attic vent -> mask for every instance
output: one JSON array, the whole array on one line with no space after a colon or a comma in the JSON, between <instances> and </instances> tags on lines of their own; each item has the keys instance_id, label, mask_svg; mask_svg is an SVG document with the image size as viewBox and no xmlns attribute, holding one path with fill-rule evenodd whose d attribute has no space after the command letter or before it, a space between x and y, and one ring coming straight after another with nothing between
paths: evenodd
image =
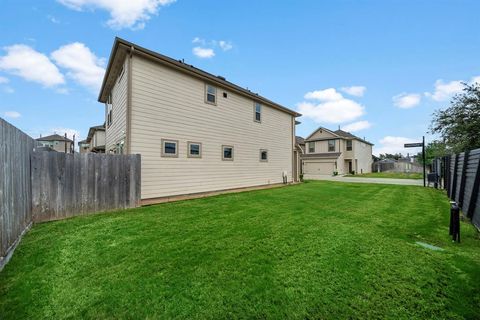
<instances>
[{"instance_id":1,"label":"attic vent","mask_svg":"<svg viewBox=\"0 0 480 320\"><path fill-rule=\"evenodd\" d=\"M220 80L226 81L226 78L222 76L218 75L217 74L217 78L222 79Z\"/></svg>"}]
</instances>

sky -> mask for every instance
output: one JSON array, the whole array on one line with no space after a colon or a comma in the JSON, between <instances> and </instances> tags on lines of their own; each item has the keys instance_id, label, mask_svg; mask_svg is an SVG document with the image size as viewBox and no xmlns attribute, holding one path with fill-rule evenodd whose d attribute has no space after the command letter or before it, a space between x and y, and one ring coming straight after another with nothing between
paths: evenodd
<instances>
[{"instance_id":1,"label":"sky","mask_svg":"<svg viewBox=\"0 0 480 320\"><path fill-rule=\"evenodd\" d=\"M427 142L437 138L429 133L430 122L434 111L448 106L452 95L461 92L463 82L480 82L480 18L480 1L454 0L303 1L277 0L247 1L153 0L0 0L0 116L35 138L52 133L75 135L77 141L86 137L89 127L104 123L104 105L96 101L115 36L119 37L215 74L303 114L296 134L305 137L321 126L331 129L342 129L374 143L374 153L415 153L420 150L403 148L403 143L420 141L425 134Z\"/></svg>"}]
</instances>

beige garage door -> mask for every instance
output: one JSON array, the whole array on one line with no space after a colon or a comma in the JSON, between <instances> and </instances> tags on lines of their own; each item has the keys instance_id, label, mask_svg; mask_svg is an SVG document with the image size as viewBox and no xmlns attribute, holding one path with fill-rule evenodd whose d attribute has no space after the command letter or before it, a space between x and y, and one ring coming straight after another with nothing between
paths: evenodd
<instances>
[{"instance_id":1,"label":"beige garage door","mask_svg":"<svg viewBox=\"0 0 480 320\"><path fill-rule=\"evenodd\" d=\"M311 162L310 162L305 162L304 164L304 168L305 174L320 175L332 175L334 170L334 163Z\"/></svg>"}]
</instances>

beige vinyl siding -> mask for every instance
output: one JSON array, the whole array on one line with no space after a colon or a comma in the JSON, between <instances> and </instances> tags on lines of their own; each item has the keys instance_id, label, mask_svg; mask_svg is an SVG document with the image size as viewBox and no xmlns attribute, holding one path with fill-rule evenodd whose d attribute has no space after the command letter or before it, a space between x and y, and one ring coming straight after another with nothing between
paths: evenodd
<instances>
[{"instance_id":1,"label":"beige vinyl siding","mask_svg":"<svg viewBox=\"0 0 480 320\"><path fill-rule=\"evenodd\" d=\"M313 153L328 153L328 140L324 140L320 141L315 141L315 152ZM340 140L337 138L333 138L333 136L331 140L335 140L335 151L329 151L332 153L337 152L341 152L344 150L341 150L339 146ZM307 149L307 153L309 153L308 146L309 142L306 142Z\"/></svg>"},{"instance_id":2,"label":"beige vinyl siding","mask_svg":"<svg viewBox=\"0 0 480 320\"><path fill-rule=\"evenodd\" d=\"M372 164L372 146L363 142L354 139L353 144L355 156L355 159L357 159L357 163L358 167L356 169L356 173L369 173L371 172Z\"/></svg>"},{"instance_id":3,"label":"beige vinyl siding","mask_svg":"<svg viewBox=\"0 0 480 320\"><path fill-rule=\"evenodd\" d=\"M331 133L327 131L322 129L323 130L317 130L312 136L308 137L309 140L314 139L321 139L334 138L338 138L338 136L334 135Z\"/></svg>"},{"instance_id":4,"label":"beige vinyl siding","mask_svg":"<svg viewBox=\"0 0 480 320\"><path fill-rule=\"evenodd\" d=\"M289 181L292 181L292 166L294 130L293 116L262 104L262 123L254 122L254 101L217 87L217 105L205 104L205 82L185 74L152 62L144 58L134 55L132 63L131 153L139 153L142 157L142 199L278 183L282 183L282 172L287 170ZM169 139L178 140L178 158L161 157L161 139ZM187 158L187 141L202 142L202 158ZM222 161L222 145L230 145L234 147L234 161ZM268 162L259 161L260 149L268 149ZM229 97L223 98L223 92L227 92Z\"/></svg>"},{"instance_id":5,"label":"beige vinyl siding","mask_svg":"<svg viewBox=\"0 0 480 320\"><path fill-rule=\"evenodd\" d=\"M106 152L112 149L118 143L122 140L125 140L127 129L127 97L128 75L128 60L126 58L123 66L124 70L124 73L119 83L117 76L116 82L111 92L112 96L112 118L113 120L111 125L106 127L106 135L105 140Z\"/></svg>"}]
</instances>

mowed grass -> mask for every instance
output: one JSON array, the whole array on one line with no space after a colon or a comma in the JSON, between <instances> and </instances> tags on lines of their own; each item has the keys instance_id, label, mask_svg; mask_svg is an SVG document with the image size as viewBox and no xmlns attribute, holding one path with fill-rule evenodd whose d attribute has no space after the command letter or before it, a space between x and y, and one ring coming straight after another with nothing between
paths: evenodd
<instances>
[{"instance_id":1,"label":"mowed grass","mask_svg":"<svg viewBox=\"0 0 480 320\"><path fill-rule=\"evenodd\" d=\"M448 199L440 190L411 186L353 184L320 181L274 189L233 194L147 207L36 225L23 239L12 260L0 274L0 319L118 318L249 319L387 319L480 319L480 238L472 225L462 222L462 243L452 243L448 235L449 207ZM441 247L445 251L434 251L415 245L417 240Z\"/></svg>"},{"instance_id":2,"label":"mowed grass","mask_svg":"<svg viewBox=\"0 0 480 320\"><path fill-rule=\"evenodd\" d=\"M421 173L411 173L391 172L374 172L370 173L360 174L350 175L347 176L351 177L358 177L377 178L382 178L403 179L423 179L423 174Z\"/></svg>"}]
</instances>

